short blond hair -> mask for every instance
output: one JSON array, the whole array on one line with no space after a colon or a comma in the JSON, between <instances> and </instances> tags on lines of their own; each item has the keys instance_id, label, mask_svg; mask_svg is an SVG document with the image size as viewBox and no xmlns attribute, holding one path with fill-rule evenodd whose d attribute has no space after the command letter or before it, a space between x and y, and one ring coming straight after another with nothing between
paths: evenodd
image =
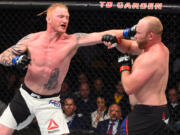
<instances>
[{"instance_id":1,"label":"short blond hair","mask_svg":"<svg viewBox=\"0 0 180 135\"><path fill-rule=\"evenodd\" d=\"M154 16L147 16L143 18L143 19L147 20L149 25L148 24L149 28L149 31L151 31L158 35L162 35L163 31L163 26L159 18L158 18Z\"/></svg>"},{"instance_id":2,"label":"short blond hair","mask_svg":"<svg viewBox=\"0 0 180 135\"><path fill-rule=\"evenodd\" d=\"M37 15L37 16L41 16L42 14L46 13L48 17L52 12L52 11L58 7L60 8L64 8L68 10L68 8L65 4L59 3L56 3L52 4L47 8L48 9L38 14Z\"/></svg>"}]
</instances>

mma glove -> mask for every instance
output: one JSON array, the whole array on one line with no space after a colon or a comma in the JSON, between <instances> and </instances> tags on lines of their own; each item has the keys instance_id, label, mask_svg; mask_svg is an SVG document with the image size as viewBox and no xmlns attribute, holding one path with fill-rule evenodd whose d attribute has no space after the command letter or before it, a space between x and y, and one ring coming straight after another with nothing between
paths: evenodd
<instances>
[{"instance_id":1,"label":"mma glove","mask_svg":"<svg viewBox=\"0 0 180 135\"><path fill-rule=\"evenodd\" d=\"M134 27L124 29L123 34L123 35L125 39L129 39L133 40L136 33L136 25L132 26Z\"/></svg>"},{"instance_id":2,"label":"mma glove","mask_svg":"<svg viewBox=\"0 0 180 135\"><path fill-rule=\"evenodd\" d=\"M114 47L118 45L116 44L120 44L121 40L122 39L115 37L117 36L106 34L108 35L105 35L102 37L102 41L105 42L109 42L113 45L111 46Z\"/></svg>"},{"instance_id":3,"label":"mma glove","mask_svg":"<svg viewBox=\"0 0 180 135\"><path fill-rule=\"evenodd\" d=\"M120 68L120 72L127 71L131 71L131 68L132 64L130 54L129 56L126 52L126 54L124 54L118 58L118 63Z\"/></svg>"},{"instance_id":4,"label":"mma glove","mask_svg":"<svg viewBox=\"0 0 180 135\"><path fill-rule=\"evenodd\" d=\"M12 65L13 65L20 69L24 68L24 67L30 63L30 58L26 56L28 55L19 55L21 56L17 56L12 59Z\"/></svg>"},{"instance_id":5,"label":"mma glove","mask_svg":"<svg viewBox=\"0 0 180 135\"><path fill-rule=\"evenodd\" d=\"M116 47L117 45L121 43L121 39L116 37L117 36L107 34L108 35L104 35L102 38L102 42L110 42L112 45L112 47ZM136 25L132 26L134 27L124 29L123 31L123 35L125 39L129 39L134 40L134 37L136 33Z\"/></svg>"}]
</instances>

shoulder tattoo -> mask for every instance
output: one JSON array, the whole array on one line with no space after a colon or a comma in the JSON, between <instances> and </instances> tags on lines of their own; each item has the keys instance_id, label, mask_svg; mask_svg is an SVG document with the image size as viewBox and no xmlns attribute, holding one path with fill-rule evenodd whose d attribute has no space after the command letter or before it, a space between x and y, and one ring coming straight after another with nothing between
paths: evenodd
<instances>
[{"instance_id":1,"label":"shoulder tattoo","mask_svg":"<svg viewBox=\"0 0 180 135\"><path fill-rule=\"evenodd\" d=\"M75 36L76 34L77 43L78 45L79 40L87 37L87 33L76 33Z\"/></svg>"},{"instance_id":2,"label":"shoulder tattoo","mask_svg":"<svg viewBox=\"0 0 180 135\"><path fill-rule=\"evenodd\" d=\"M23 38L16 44L11 47L10 50L14 55L18 55L22 53L23 53L22 46L23 45L22 42L26 40L29 40L30 39L29 36L26 36Z\"/></svg>"}]
</instances>

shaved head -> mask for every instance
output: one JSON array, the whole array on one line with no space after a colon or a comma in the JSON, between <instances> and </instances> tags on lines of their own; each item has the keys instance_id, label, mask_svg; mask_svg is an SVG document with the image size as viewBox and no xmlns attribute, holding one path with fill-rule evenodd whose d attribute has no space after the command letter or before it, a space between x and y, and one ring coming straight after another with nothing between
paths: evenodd
<instances>
[{"instance_id":1,"label":"shaved head","mask_svg":"<svg viewBox=\"0 0 180 135\"><path fill-rule=\"evenodd\" d=\"M138 47L141 49L145 49L148 44L152 44L154 42L161 41L163 29L163 26L161 22L157 17L151 16L147 16L143 18L139 20L139 21L136 28L136 33L135 38L138 44Z\"/></svg>"},{"instance_id":2,"label":"shaved head","mask_svg":"<svg viewBox=\"0 0 180 135\"><path fill-rule=\"evenodd\" d=\"M138 22L144 23L143 24L147 27L147 31L148 33L152 32L160 36L162 35L163 30L163 26L161 22L157 17L152 16L148 16L143 18Z\"/></svg>"}]
</instances>

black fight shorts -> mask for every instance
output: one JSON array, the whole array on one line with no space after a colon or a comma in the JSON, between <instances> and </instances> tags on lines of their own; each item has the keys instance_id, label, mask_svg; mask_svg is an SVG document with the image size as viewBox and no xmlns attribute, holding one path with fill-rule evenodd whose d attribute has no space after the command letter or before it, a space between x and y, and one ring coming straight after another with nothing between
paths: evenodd
<instances>
[{"instance_id":1,"label":"black fight shorts","mask_svg":"<svg viewBox=\"0 0 180 135\"><path fill-rule=\"evenodd\" d=\"M163 133L169 122L169 113L167 105L156 106L140 105L136 105L133 110L126 118L123 122L122 122L120 135L166 135Z\"/></svg>"}]
</instances>

